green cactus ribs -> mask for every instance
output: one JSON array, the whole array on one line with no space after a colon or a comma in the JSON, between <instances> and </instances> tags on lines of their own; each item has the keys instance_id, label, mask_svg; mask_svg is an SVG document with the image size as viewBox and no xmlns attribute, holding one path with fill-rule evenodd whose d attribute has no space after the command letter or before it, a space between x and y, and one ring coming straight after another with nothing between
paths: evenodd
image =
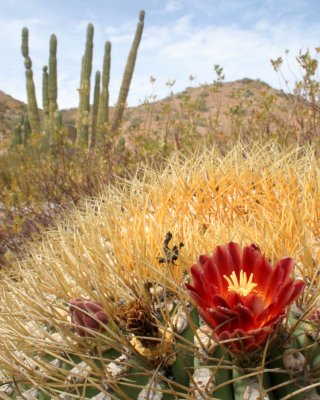
<instances>
[{"instance_id":1,"label":"green cactus ribs","mask_svg":"<svg viewBox=\"0 0 320 400\"><path fill-rule=\"evenodd\" d=\"M28 30L25 26L22 30L22 40L21 51L24 58L25 69L26 83L28 110L28 115L31 129L32 133L40 133L40 121L37 103L35 91L35 87L33 79L32 63L31 59L29 55L29 44L28 46L29 34Z\"/></svg>"},{"instance_id":2,"label":"green cactus ribs","mask_svg":"<svg viewBox=\"0 0 320 400\"><path fill-rule=\"evenodd\" d=\"M319 399L320 378L319 367L319 347L320 313L318 308L305 312L302 318L288 312L287 305L294 302L304 287L303 281L289 277L293 261L289 257L279 260L273 268L255 243L242 249L236 243L231 242L224 246L218 246L212 256L200 254L198 262L191 267L191 277L185 272L179 285L169 271L177 266L171 258L165 263L166 273L147 279L134 272L130 273L122 292L124 296L102 296L101 301L79 297L66 300L51 294L46 297L42 313L52 313L49 322L26 321L24 336L28 334L32 339L24 349L6 349L12 353L12 362L6 373L7 383L0 388L4 394L12 398L107 399L199 399L273 400L282 399ZM171 235L166 234L164 252L168 253ZM270 281L265 283L265 271L271 269ZM245 314L250 306L256 318ZM219 291L225 291L224 299L219 298ZM279 295L273 295L274 286L278 288ZM117 279L110 285L119 287ZM180 254L176 254L175 262L179 261ZM248 280L246 274L253 270ZM265 305L268 313L263 311Z\"/></svg>"},{"instance_id":3,"label":"green cactus ribs","mask_svg":"<svg viewBox=\"0 0 320 400\"><path fill-rule=\"evenodd\" d=\"M108 316L100 304L94 301L77 299L70 302L71 324L75 333L66 336L57 329L43 325L33 326L29 324L30 333L40 341L52 344L43 351L41 343L37 352L29 353L17 350L13 352L13 364L20 367L20 375L15 375L13 383L7 383L1 386L2 394L15 399L49 399L53 398L62 399L90 398L95 399L239 399L319 399L316 388L306 389L307 385L320 385L315 359L319 353L319 342L306 336L306 324L299 320L299 328L291 335L288 329L286 339L276 354L272 354L259 366L243 369L233 364L225 345L212 340L213 330L199 318L197 310L185 299L181 299L181 293L176 293L155 282L148 282L147 301L138 299L117 304L118 312L113 316L118 328L108 326ZM316 355L306 364L310 347ZM306 339L308 344L302 344Z\"/></svg>"}]
</instances>

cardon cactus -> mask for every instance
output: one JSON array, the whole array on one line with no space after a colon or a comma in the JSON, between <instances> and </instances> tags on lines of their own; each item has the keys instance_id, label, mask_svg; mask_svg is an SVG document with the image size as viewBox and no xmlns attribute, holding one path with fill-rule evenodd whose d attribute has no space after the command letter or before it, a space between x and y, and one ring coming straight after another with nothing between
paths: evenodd
<instances>
[{"instance_id":1,"label":"cardon cactus","mask_svg":"<svg viewBox=\"0 0 320 400\"><path fill-rule=\"evenodd\" d=\"M28 37L29 37L28 29L25 26L22 30L22 40L21 51L24 58L26 82L27 97L28 115L30 123L32 133L40 133L40 121L38 107L36 98L35 89L33 78L32 63L31 59L29 55Z\"/></svg>"},{"instance_id":2,"label":"cardon cactus","mask_svg":"<svg viewBox=\"0 0 320 400\"><path fill-rule=\"evenodd\" d=\"M31 124L30 123L29 118L29 114L27 111L24 115L23 122L23 142L24 146L28 146L30 140L30 136L32 132Z\"/></svg>"},{"instance_id":3,"label":"cardon cactus","mask_svg":"<svg viewBox=\"0 0 320 400\"><path fill-rule=\"evenodd\" d=\"M47 142L49 145L50 139L50 131L49 110L49 79L48 68L47 66L43 66L42 85L42 95L43 117L43 125L44 131L46 135Z\"/></svg>"},{"instance_id":4,"label":"cardon cactus","mask_svg":"<svg viewBox=\"0 0 320 400\"><path fill-rule=\"evenodd\" d=\"M81 71L79 93L79 104L77 112L77 129L76 144L83 147L89 146L94 147L96 142L96 132L98 132L98 143L103 144L109 118L109 89L111 54L111 43L107 40L105 47L102 76L101 75L102 86L100 94L100 73L96 74L92 112L90 108L91 74L92 69L94 26L89 22L87 29L85 51L81 61ZM57 36L53 33L50 38L50 49L48 66L43 67L43 86L42 90L43 110L43 130L46 134L48 141L53 145L56 126L56 117L58 108L57 99L58 90L57 79ZM141 40L143 30L145 13L141 10L137 28L124 73L119 95L111 125L111 131L116 131L120 125L128 94L136 60L138 48ZM28 29L23 27L21 51L25 61L25 68L29 119L32 133L40 133L40 121L33 79L32 61L29 56L28 35ZM91 136L89 136L91 127Z\"/></svg>"},{"instance_id":5,"label":"cardon cactus","mask_svg":"<svg viewBox=\"0 0 320 400\"><path fill-rule=\"evenodd\" d=\"M77 126L78 130L77 135L77 143L85 147L88 145L89 131L89 124L90 102L90 93L91 83L90 83L92 67L93 49L93 45L94 27L90 22L87 27L87 35L86 39L85 52L82 59L81 76L79 94L79 101L77 121Z\"/></svg>"},{"instance_id":6,"label":"cardon cactus","mask_svg":"<svg viewBox=\"0 0 320 400\"><path fill-rule=\"evenodd\" d=\"M49 60L48 89L49 112L50 130L52 132L54 132L55 126L55 113L58 108L57 99L58 92L57 77L57 39L55 34L52 34L50 38L50 43Z\"/></svg>"},{"instance_id":7,"label":"cardon cactus","mask_svg":"<svg viewBox=\"0 0 320 400\"><path fill-rule=\"evenodd\" d=\"M88 201L81 210L74 212L72 223L60 228L54 234L48 233L49 241L37 245L28 259L1 281L2 293L0 307L2 394L12 398L45 399L251 399L318 399L320 386L319 359L319 275L307 260L314 259L317 267L320 257L319 246L312 235L317 235L318 217L313 219L309 211L320 200L314 177L319 167L310 154L297 160L296 153L270 156L270 149L259 149L259 159L242 148L224 157L215 153L183 161L180 154L162 170L146 171L140 182L134 179L121 186L121 179L98 201ZM291 221L299 205L300 213L296 225ZM269 232L266 217L267 211L273 226ZM302 192L292 197L292 188ZM305 223L309 228L301 235ZM290 241L285 239L290 232Z\"/></svg>"},{"instance_id":8,"label":"cardon cactus","mask_svg":"<svg viewBox=\"0 0 320 400\"><path fill-rule=\"evenodd\" d=\"M106 132L106 125L109 119L109 85L110 75L111 53L111 42L107 41L105 44L103 64L102 75L102 85L99 103L99 106L97 120L97 126L98 142L103 144L104 140L104 136Z\"/></svg>"},{"instance_id":9,"label":"cardon cactus","mask_svg":"<svg viewBox=\"0 0 320 400\"><path fill-rule=\"evenodd\" d=\"M115 132L119 128L122 118L123 113L126 105L127 98L129 91L131 81L133 74L138 51L139 46L143 32L145 12L142 10L139 15L139 20L134 38L130 52L128 56L127 62L123 76L122 82L117 102L114 111L112 119L111 128L111 132Z\"/></svg>"},{"instance_id":10,"label":"cardon cactus","mask_svg":"<svg viewBox=\"0 0 320 400\"><path fill-rule=\"evenodd\" d=\"M21 115L19 115L15 117L15 118L13 126L13 132L14 134L12 142L12 146L15 147L18 145L22 144L22 134L23 116Z\"/></svg>"},{"instance_id":11,"label":"cardon cactus","mask_svg":"<svg viewBox=\"0 0 320 400\"><path fill-rule=\"evenodd\" d=\"M100 71L96 71L95 77L94 96L92 111L92 125L90 141L90 147L95 147L96 142L97 126L97 122L98 114L100 99L100 82L101 76Z\"/></svg>"}]
</instances>

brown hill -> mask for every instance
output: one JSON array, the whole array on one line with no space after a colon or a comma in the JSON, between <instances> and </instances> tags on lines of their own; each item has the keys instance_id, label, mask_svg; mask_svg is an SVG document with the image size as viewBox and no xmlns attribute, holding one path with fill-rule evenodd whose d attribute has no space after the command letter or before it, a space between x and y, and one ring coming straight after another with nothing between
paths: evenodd
<instances>
[{"instance_id":1,"label":"brown hill","mask_svg":"<svg viewBox=\"0 0 320 400\"><path fill-rule=\"evenodd\" d=\"M160 100L150 97L142 104L136 107L128 107L124 115L123 133L139 137L145 134L163 136L169 140L173 138L182 126L187 126L198 134L205 134L209 131L216 135L231 135L234 131L245 133L249 130L258 130L267 134L278 132L281 127L287 131L290 125L295 124L293 114L297 101L292 95L288 95L281 91L273 88L261 81L245 78L239 81L217 84L208 84L197 87L190 87L180 93L174 94L164 99ZM16 115L21 113L27 108L25 104L0 91L0 133L7 135L12 129L13 121ZM72 130L76 120L77 108L62 110L64 123Z\"/></svg>"},{"instance_id":2,"label":"brown hill","mask_svg":"<svg viewBox=\"0 0 320 400\"><path fill-rule=\"evenodd\" d=\"M6 136L12 132L12 128L14 123L14 119L19 115L23 114L26 109L26 104L1 91L0 92L0 138Z\"/></svg>"},{"instance_id":3,"label":"brown hill","mask_svg":"<svg viewBox=\"0 0 320 400\"><path fill-rule=\"evenodd\" d=\"M159 101L150 98L138 107L128 108L124 117L122 132L129 147L136 152L140 152L141 147L146 150L146 154L161 151L163 145L180 149L187 143L208 143L208 139L223 148L227 143L231 144L240 136L243 141L255 141L261 138L275 138L284 144L288 144L296 142L303 143L312 141L317 135L317 126L310 116L312 112L310 104L304 103L297 97L271 87L262 81L245 78L239 81L206 85L190 88Z\"/></svg>"}]
</instances>

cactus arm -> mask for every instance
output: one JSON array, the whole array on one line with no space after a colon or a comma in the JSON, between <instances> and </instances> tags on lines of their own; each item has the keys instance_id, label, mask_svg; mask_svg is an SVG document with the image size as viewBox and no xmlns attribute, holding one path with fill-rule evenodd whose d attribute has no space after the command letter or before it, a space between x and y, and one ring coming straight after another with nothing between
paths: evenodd
<instances>
[{"instance_id":1,"label":"cactus arm","mask_svg":"<svg viewBox=\"0 0 320 400\"><path fill-rule=\"evenodd\" d=\"M35 89L33 78L32 63L30 56L29 58L28 37L28 30L25 26L22 30L22 40L21 51L23 56L25 60L24 65L25 63L25 69L26 83L28 114L32 134L33 133L40 133L40 121L38 107L36 98Z\"/></svg>"},{"instance_id":2,"label":"cactus arm","mask_svg":"<svg viewBox=\"0 0 320 400\"><path fill-rule=\"evenodd\" d=\"M22 131L23 117L20 115L16 117L14 121L13 131L13 135L12 146L15 147L18 145L22 144Z\"/></svg>"},{"instance_id":3,"label":"cactus arm","mask_svg":"<svg viewBox=\"0 0 320 400\"><path fill-rule=\"evenodd\" d=\"M93 41L94 29L93 25L89 22L87 29L87 36L86 41L85 52L82 61L81 77L79 95L79 99L77 129L77 136L76 143L81 146L88 146L89 126L90 100L90 81L92 68L93 46Z\"/></svg>"},{"instance_id":4,"label":"cactus arm","mask_svg":"<svg viewBox=\"0 0 320 400\"><path fill-rule=\"evenodd\" d=\"M23 143L25 147L27 146L29 142L30 136L32 132L29 119L29 114L27 111L24 116L23 123L24 136L23 137Z\"/></svg>"},{"instance_id":5,"label":"cactus arm","mask_svg":"<svg viewBox=\"0 0 320 400\"><path fill-rule=\"evenodd\" d=\"M94 96L93 106L92 121L92 125L90 143L90 147L94 149L96 142L96 138L97 120L99 107L100 99L100 71L96 71L95 77Z\"/></svg>"},{"instance_id":6,"label":"cactus arm","mask_svg":"<svg viewBox=\"0 0 320 400\"><path fill-rule=\"evenodd\" d=\"M106 125L108 121L109 117L109 87L110 75L111 53L111 44L108 40L105 44L105 49L104 54L102 76L102 86L100 98L99 105L97 120L97 125L98 143L104 143L103 136L106 130Z\"/></svg>"},{"instance_id":7,"label":"cactus arm","mask_svg":"<svg viewBox=\"0 0 320 400\"><path fill-rule=\"evenodd\" d=\"M112 120L111 128L111 132L115 132L119 128L126 103L130 85L134 70L137 54L143 31L144 25L144 20L145 12L140 10L139 20L136 31L134 39L127 61L126 67L124 73L117 104L116 104Z\"/></svg>"},{"instance_id":8,"label":"cactus arm","mask_svg":"<svg viewBox=\"0 0 320 400\"><path fill-rule=\"evenodd\" d=\"M48 85L48 95L49 109L50 131L54 133L55 125L55 113L58 108L57 99L57 95L58 91L57 86L57 40L56 35L52 34L50 38L49 64Z\"/></svg>"},{"instance_id":9,"label":"cactus arm","mask_svg":"<svg viewBox=\"0 0 320 400\"><path fill-rule=\"evenodd\" d=\"M54 114L55 127L55 131L56 139L57 143L61 143L62 135L62 127L63 129L62 120L62 116L61 111L57 109Z\"/></svg>"},{"instance_id":10,"label":"cactus arm","mask_svg":"<svg viewBox=\"0 0 320 400\"><path fill-rule=\"evenodd\" d=\"M49 99L48 90L49 82L48 67L44 65L43 69L42 84L42 96L43 116L43 122L44 130L46 137L47 144L49 144L50 138L49 114Z\"/></svg>"}]
</instances>

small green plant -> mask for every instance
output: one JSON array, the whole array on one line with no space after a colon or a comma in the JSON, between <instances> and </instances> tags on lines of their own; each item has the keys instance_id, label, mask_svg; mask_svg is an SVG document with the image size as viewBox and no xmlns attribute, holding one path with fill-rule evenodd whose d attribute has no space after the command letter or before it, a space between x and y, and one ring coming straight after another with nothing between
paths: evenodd
<instances>
[{"instance_id":1,"label":"small green plant","mask_svg":"<svg viewBox=\"0 0 320 400\"><path fill-rule=\"evenodd\" d=\"M281 56L271 62L274 69L279 75L281 80L285 81L287 92L293 95L288 94L286 97L290 100L292 107L291 114L295 121L295 125L289 128L296 131L296 139L304 141L306 140L311 141L318 136L319 116L319 99L320 87L317 76L318 68L318 61L317 56L319 52L319 48L315 48L315 55L312 55L309 50L304 52L300 51L296 59L301 72L301 77L294 76L295 80L293 91L288 87L286 79L282 71L282 68L284 60ZM290 52L289 51L284 52L287 59Z\"/></svg>"}]
</instances>

